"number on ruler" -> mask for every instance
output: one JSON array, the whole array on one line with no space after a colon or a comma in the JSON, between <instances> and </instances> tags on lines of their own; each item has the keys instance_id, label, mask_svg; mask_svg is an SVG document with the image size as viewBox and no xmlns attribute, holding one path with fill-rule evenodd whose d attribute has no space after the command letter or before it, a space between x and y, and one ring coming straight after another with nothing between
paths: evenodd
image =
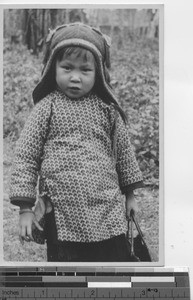
<instances>
[{"instance_id":1,"label":"number on ruler","mask_svg":"<svg viewBox=\"0 0 193 300\"><path fill-rule=\"evenodd\" d=\"M144 290L142 290L141 293L142 296L145 296L146 295L146 291Z\"/></svg>"},{"instance_id":2,"label":"number on ruler","mask_svg":"<svg viewBox=\"0 0 193 300\"><path fill-rule=\"evenodd\" d=\"M90 295L90 297L95 297L95 293L96 295L95 290L91 290Z\"/></svg>"}]
</instances>

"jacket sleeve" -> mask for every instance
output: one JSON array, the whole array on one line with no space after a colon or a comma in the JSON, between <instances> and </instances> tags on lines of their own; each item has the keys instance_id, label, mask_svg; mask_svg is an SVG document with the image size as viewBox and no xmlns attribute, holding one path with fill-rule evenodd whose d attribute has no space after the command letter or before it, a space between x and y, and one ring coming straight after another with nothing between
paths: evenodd
<instances>
[{"instance_id":1,"label":"jacket sleeve","mask_svg":"<svg viewBox=\"0 0 193 300\"><path fill-rule=\"evenodd\" d=\"M116 169L118 174L119 180L120 189L124 194L137 188L143 187L143 180L141 171L140 171L138 163L135 156L134 148L131 144L129 135L129 131L128 124L125 124L118 112L114 110L114 128L112 138L113 136L113 151L115 156L116 162Z\"/></svg>"},{"instance_id":2,"label":"jacket sleeve","mask_svg":"<svg viewBox=\"0 0 193 300\"><path fill-rule=\"evenodd\" d=\"M51 101L46 101L46 97L39 102L39 103L35 105L22 131L16 147L14 162L12 168L11 176L10 181L10 190L9 195L11 203L18 206L22 203L27 203L33 206L36 200L36 189L38 177L41 161L45 139L48 133L51 113Z\"/></svg>"}]
</instances>

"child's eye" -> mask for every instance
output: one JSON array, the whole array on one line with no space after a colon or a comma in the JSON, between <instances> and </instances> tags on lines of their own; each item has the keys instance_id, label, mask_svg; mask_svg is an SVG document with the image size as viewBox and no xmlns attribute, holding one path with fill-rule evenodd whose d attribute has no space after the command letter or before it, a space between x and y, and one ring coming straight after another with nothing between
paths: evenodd
<instances>
[{"instance_id":1,"label":"child's eye","mask_svg":"<svg viewBox=\"0 0 193 300\"><path fill-rule=\"evenodd\" d=\"M86 72L93 71L91 69L87 68L86 68L82 70L84 71L82 72Z\"/></svg>"},{"instance_id":2,"label":"child's eye","mask_svg":"<svg viewBox=\"0 0 193 300\"><path fill-rule=\"evenodd\" d=\"M71 69L71 67L67 66L62 66L63 69L67 71L70 71Z\"/></svg>"}]
</instances>

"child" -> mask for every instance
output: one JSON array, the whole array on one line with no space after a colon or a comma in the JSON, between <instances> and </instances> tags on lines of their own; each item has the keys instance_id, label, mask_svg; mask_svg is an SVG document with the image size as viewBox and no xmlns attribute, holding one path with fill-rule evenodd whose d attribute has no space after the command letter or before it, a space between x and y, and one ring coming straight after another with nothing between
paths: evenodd
<instances>
[{"instance_id":1,"label":"child","mask_svg":"<svg viewBox=\"0 0 193 300\"><path fill-rule=\"evenodd\" d=\"M26 123L19 140L11 178L10 191L10 199L12 204L20 206L20 239L28 241L32 240L32 222L41 230L40 225L36 222L32 209L36 200L36 191L37 181L39 176L39 193L45 202L51 203L53 210L46 216L47 248L48 261L129 261L125 234L127 230L127 218L132 210L137 211L137 205L134 198L133 190L142 186L142 177L129 140L125 114L118 104L113 91L109 83L110 79L108 71L110 64L108 39L98 29L79 23L59 26L48 35L42 77L33 92L33 98L35 105L29 118ZM123 199L122 194L126 195L126 210Z\"/></svg>"}]
</instances>

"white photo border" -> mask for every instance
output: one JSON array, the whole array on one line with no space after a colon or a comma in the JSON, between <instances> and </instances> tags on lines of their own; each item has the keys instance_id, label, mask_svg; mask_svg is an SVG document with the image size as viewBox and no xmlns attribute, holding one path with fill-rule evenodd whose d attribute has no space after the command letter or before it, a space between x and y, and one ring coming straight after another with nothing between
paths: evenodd
<instances>
[{"instance_id":1,"label":"white photo border","mask_svg":"<svg viewBox=\"0 0 193 300\"><path fill-rule=\"evenodd\" d=\"M155 9L159 9L159 70L160 74L159 93L160 93L159 100L160 109L159 116L159 132L160 136L159 140L160 154L160 165L159 169L160 173L159 178L160 185L159 190L159 258L157 262L153 262L149 263L145 262L132 263L134 262L114 263L87 263L86 266L101 266L114 267L118 266L123 267L144 267L151 266L151 267L164 265L164 61L163 63L164 55L164 5L160 4L152 3L152 1L148 1L151 3L141 4L98 4L63 4L43 4L45 3L37 4L33 3L29 4L25 3L17 4L13 3L9 4L0 5L0 31L0 47L1 49L0 64L3 65L3 51L2 49L3 45L2 41L3 37L3 10L11 8L13 9L36 8L62 8L108 8L108 9L112 8L116 9L121 8L138 8L138 7L146 9L148 8ZM11 266L54 266L58 263L38 262L10 262L4 261L3 256L3 232L1 232L3 229L3 201L1 201L0 210L2 214L0 226L0 265ZM78 267L85 266L85 263L59 263L60 266L74 266ZM3 88L1 88L1 116L1 120L3 120ZM1 71L0 78L0 87L3 86L3 71ZM1 173L1 177L3 180L3 161L2 164ZM1 182L1 188L2 190L1 195L3 195L3 182ZM2 156L3 158L3 150L0 146ZM3 139L3 133L2 135L2 141Z\"/></svg>"}]
</instances>

